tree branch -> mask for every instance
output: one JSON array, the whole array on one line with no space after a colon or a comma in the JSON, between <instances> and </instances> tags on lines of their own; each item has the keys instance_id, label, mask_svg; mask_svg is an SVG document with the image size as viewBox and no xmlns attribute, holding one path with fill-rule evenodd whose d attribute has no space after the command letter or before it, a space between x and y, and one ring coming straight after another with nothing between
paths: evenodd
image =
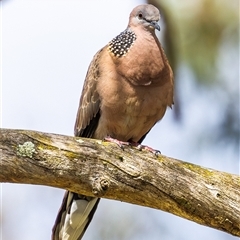
<instances>
[{"instance_id":1,"label":"tree branch","mask_svg":"<svg viewBox=\"0 0 240 240\"><path fill-rule=\"evenodd\" d=\"M141 151L127 146L124 151L114 144L97 140L71 137L32 131L0 129L0 151L1 161L0 182L36 184L62 188L90 196L95 196L118 200L162 210L204 225L224 231L236 236L240 236L240 178L236 175L205 168L161 155L157 157L147 152Z\"/></svg>"}]
</instances>

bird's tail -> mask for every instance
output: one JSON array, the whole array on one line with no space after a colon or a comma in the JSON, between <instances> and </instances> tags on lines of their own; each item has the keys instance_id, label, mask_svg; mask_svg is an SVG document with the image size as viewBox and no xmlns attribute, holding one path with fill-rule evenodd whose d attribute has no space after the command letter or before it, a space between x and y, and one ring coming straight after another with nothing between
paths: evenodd
<instances>
[{"instance_id":1,"label":"bird's tail","mask_svg":"<svg viewBox=\"0 0 240 240\"><path fill-rule=\"evenodd\" d=\"M84 234L88 226L91 221L96 209L100 199L98 198L90 197L71 192L67 191L64 196L62 204L57 216L52 232L52 240L80 240Z\"/></svg>"}]
</instances>

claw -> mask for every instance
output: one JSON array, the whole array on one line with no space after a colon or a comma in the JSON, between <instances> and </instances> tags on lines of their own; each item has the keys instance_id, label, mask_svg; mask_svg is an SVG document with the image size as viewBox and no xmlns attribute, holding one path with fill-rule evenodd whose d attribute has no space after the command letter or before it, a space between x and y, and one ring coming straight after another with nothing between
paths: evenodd
<instances>
[{"instance_id":1,"label":"claw","mask_svg":"<svg viewBox=\"0 0 240 240\"><path fill-rule=\"evenodd\" d=\"M134 142L132 142L131 145L136 147L137 149L141 151L142 150L146 150L152 153L156 156L158 156L162 153L158 150L156 150L148 146L144 145Z\"/></svg>"}]
</instances>

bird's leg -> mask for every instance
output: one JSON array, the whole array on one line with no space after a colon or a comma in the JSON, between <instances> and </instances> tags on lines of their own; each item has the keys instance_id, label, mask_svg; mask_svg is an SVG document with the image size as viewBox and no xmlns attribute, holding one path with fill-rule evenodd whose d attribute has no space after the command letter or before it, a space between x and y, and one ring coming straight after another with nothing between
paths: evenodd
<instances>
[{"instance_id":1,"label":"bird's leg","mask_svg":"<svg viewBox=\"0 0 240 240\"><path fill-rule=\"evenodd\" d=\"M152 148L148 146L140 144L136 142L131 142L130 145L135 147L141 151L142 150L146 150L152 153L157 156L158 155L162 153L158 150Z\"/></svg>"},{"instance_id":2,"label":"bird's leg","mask_svg":"<svg viewBox=\"0 0 240 240\"><path fill-rule=\"evenodd\" d=\"M104 140L110 142L115 143L122 149L124 149L124 146L128 146L131 144L128 142L126 142L118 140L109 136L108 136L104 138Z\"/></svg>"}]
</instances>

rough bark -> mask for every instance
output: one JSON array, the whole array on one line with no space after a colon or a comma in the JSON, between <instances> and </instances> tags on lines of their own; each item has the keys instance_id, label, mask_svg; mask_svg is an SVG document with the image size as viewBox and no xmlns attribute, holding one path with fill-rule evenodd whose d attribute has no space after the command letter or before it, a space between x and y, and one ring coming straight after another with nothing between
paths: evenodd
<instances>
[{"instance_id":1,"label":"rough bark","mask_svg":"<svg viewBox=\"0 0 240 240\"><path fill-rule=\"evenodd\" d=\"M224 231L236 236L240 236L240 180L239 176L206 168L186 162L161 155L157 157L150 153L126 146L123 150L114 144L92 139L86 139L32 131L0 129L0 182L37 184L62 188L90 196L96 196L123 201L162 210L204 225Z\"/></svg>"}]
</instances>

